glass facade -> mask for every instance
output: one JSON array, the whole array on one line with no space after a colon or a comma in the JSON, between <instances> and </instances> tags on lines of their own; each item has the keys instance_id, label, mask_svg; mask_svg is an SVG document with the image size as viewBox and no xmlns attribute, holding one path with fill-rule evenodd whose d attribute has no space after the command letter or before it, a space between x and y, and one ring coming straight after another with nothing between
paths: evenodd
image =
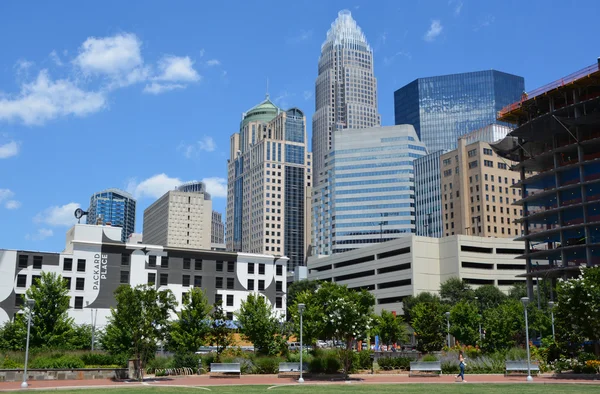
<instances>
[{"instance_id":1,"label":"glass facade","mask_svg":"<svg viewBox=\"0 0 600 394\"><path fill-rule=\"evenodd\" d=\"M416 234L420 236L424 236L440 238L443 232L440 181L440 156L448 151L437 151L415 160L414 164L415 170L415 199L416 221Z\"/></svg>"},{"instance_id":2,"label":"glass facade","mask_svg":"<svg viewBox=\"0 0 600 394\"><path fill-rule=\"evenodd\" d=\"M415 232L414 175L413 160L426 154L423 144L419 143L413 126L374 127L364 130L347 130L335 133L333 146L326 169L326 176L323 182L315 187L313 197L313 244L316 249L316 254L327 255L349 251L357 248L391 240Z\"/></svg>"},{"instance_id":3,"label":"glass facade","mask_svg":"<svg viewBox=\"0 0 600 394\"><path fill-rule=\"evenodd\" d=\"M107 189L93 195L90 200L90 204L86 221L87 224L96 224L100 219L103 224L109 223L113 226L118 227L123 227L121 241L126 242L131 234L135 231L136 201L129 193L116 189Z\"/></svg>"},{"instance_id":4,"label":"glass facade","mask_svg":"<svg viewBox=\"0 0 600 394\"><path fill-rule=\"evenodd\" d=\"M520 99L524 91L524 78L493 70L431 77L418 79L395 91L394 96L395 124L410 124L414 126L418 136L430 153L445 149L456 149L458 137L493 123L501 123L496 120L497 114L502 108Z\"/></svg>"}]
</instances>

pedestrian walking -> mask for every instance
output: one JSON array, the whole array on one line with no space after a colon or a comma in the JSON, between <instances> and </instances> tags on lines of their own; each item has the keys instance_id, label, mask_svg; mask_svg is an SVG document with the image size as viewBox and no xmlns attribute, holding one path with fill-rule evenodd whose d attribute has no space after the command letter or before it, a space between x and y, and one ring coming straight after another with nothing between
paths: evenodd
<instances>
[{"instance_id":1,"label":"pedestrian walking","mask_svg":"<svg viewBox=\"0 0 600 394\"><path fill-rule=\"evenodd\" d=\"M462 350L461 352L460 350L458 356L460 372L456 377L456 379L461 378L463 383L465 383L467 382L464 377L464 373L466 365Z\"/></svg>"}]
</instances>

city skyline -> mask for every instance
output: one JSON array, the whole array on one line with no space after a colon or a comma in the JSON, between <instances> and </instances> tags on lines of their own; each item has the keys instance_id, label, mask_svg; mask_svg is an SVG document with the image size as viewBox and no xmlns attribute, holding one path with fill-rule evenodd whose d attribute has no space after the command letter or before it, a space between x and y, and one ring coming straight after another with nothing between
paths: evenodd
<instances>
[{"instance_id":1,"label":"city skyline","mask_svg":"<svg viewBox=\"0 0 600 394\"><path fill-rule=\"evenodd\" d=\"M76 222L72 212L79 206L85 210L92 192L113 187L124 189L138 199L136 231L141 231L141 212L164 192L192 179L204 180L219 212L225 213L226 169L229 137L237 128L240 112L252 106L265 90L267 77L274 102L282 108L298 107L310 120L314 111L314 85L319 49L327 30L339 11L348 7L372 44L379 92L378 105L383 125L393 125L393 91L417 78L494 68L525 77L527 91L586 66L595 55L575 40L576 34L592 34L597 5L593 2L578 2L582 17L577 29L536 46L513 44L523 35L561 19L573 5L558 4L550 10L535 3L520 4L522 15L511 16L510 5L480 4L473 2L423 2L399 7L393 2L357 2L314 3L293 12L285 12L288 6L272 2L259 9L243 3L226 10L221 4L203 5L188 3L167 9L151 6L121 5L119 15L112 12L117 2L84 8L43 4L31 10L20 4L3 5L0 14L0 38L4 50L0 78L0 222L11 225L0 233L8 247L41 250L60 250L69 224ZM274 56L266 63L260 58L273 44L239 38L269 33L281 48L294 48L294 56ZM570 56L547 61L553 47L569 44ZM513 42L510 54L500 49L508 41ZM309 141L312 131L310 121L306 122ZM230 34L218 34L224 24ZM286 14L287 18L273 18L278 13ZM258 23L241 23L250 19ZM97 56L109 53L114 57Z\"/></svg>"}]
</instances>

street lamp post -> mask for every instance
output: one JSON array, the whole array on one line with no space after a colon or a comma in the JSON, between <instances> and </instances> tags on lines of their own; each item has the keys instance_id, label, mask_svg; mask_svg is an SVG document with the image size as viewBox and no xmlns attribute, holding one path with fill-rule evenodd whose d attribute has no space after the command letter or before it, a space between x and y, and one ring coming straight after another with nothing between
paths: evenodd
<instances>
[{"instance_id":1,"label":"street lamp post","mask_svg":"<svg viewBox=\"0 0 600 394\"><path fill-rule=\"evenodd\" d=\"M305 304L301 303L299 304L298 305L298 310L300 317L300 376L298 380L299 383L304 383L303 374L303 312L305 309Z\"/></svg>"},{"instance_id":2,"label":"street lamp post","mask_svg":"<svg viewBox=\"0 0 600 394\"><path fill-rule=\"evenodd\" d=\"M533 379L531 375L531 371L530 350L529 342L528 321L527 306L529 302L529 298L528 297L524 297L520 299L523 304L524 308L524 309L526 328L526 340L527 358L528 372L527 381L531 382Z\"/></svg>"},{"instance_id":3,"label":"street lamp post","mask_svg":"<svg viewBox=\"0 0 600 394\"><path fill-rule=\"evenodd\" d=\"M555 330L554 317L554 313L553 311L555 304L553 301L549 301L548 304L549 308L551 312L552 333L553 337L553 341L556 341L555 336Z\"/></svg>"},{"instance_id":4,"label":"street lamp post","mask_svg":"<svg viewBox=\"0 0 600 394\"><path fill-rule=\"evenodd\" d=\"M94 351L95 341L95 331L97 319L97 309L92 309L90 310L91 314L91 342L91 350ZM89 301L87 301L86 305L89 306Z\"/></svg>"},{"instance_id":5,"label":"street lamp post","mask_svg":"<svg viewBox=\"0 0 600 394\"><path fill-rule=\"evenodd\" d=\"M31 299L27 299L26 302L28 309L28 322L27 329L26 346L25 361L24 366L23 381L20 388L28 388L27 377L27 369L28 365L29 347L30 337L31 319L32 311L35 304L35 301Z\"/></svg>"},{"instance_id":6,"label":"street lamp post","mask_svg":"<svg viewBox=\"0 0 600 394\"><path fill-rule=\"evenodd\" d=\"M445 314L447 321L447 340L448 348L450 348L451 347L450 342L450 331L449 333L450 327L450 321L449 323L450 312L446 312Z\"/></svg>"},{"instance_id":7,"label":"street lamp post","mask_svg":"<svg viewBox=\"0 0 600 394\"><path fill-rule=\"evenodd\" d=\"M482 315L480 314L478 315L479 321L479 332L480 346L482 346Z\"/></svg>"}]
</instances>

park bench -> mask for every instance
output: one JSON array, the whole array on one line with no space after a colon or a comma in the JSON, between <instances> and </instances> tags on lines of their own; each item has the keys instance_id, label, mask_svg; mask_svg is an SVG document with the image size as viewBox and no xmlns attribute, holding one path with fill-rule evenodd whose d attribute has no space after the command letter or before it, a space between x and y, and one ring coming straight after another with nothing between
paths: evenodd
<instances>
[{"instance_id":1,"label":"park bench","mask_svg":"<svg viewBox=\"0 0 600 394\"><path fill-rule=\"evenodd\" d=\"M285 374L295 373L299 373L300 371L300 363L298 362L283 362L279 363L279 374L278 376ZM303 371L307 370L306 369L306 364L303 363L304 365Z\"/></svg>"},{"instance_id":2,"label":"park bench","mask_svg":"<svg viewBox=\"0 0 600 394\"><path fill-rule=\"evenodd\" d=\"M213 374L218 374L221 376L225 374L237 374L241 377L241 363L210 363L210 376L218 376Z\"/></svg>"},{"instance_id":3,"label":"park bench","mask_svg":"<svg viewBox=\"0 0 600 394\"><path fill-rule=\"evenodd\" d=\"M505 363L505 375L507 375L511 372L517 372L528 373L528 365L527 360L507 360ZM539 363L536 361L532 361L530 365L530 369L532 373L538 374L540 370L539 369Z\"/></svg>"},{"instance_id":4,"label":"park bench","mask_svg":"<svg viewBox=\"0 0 600 394\"><path fill-rule=\"evenodd\" d=\"M413 376L416 373L433 373L437 375L437 376L441 375L441 361L429 361L427 362L419 361L416 362L410 362L410 369L409 376Z\"/></svg>"}]
</instances>

